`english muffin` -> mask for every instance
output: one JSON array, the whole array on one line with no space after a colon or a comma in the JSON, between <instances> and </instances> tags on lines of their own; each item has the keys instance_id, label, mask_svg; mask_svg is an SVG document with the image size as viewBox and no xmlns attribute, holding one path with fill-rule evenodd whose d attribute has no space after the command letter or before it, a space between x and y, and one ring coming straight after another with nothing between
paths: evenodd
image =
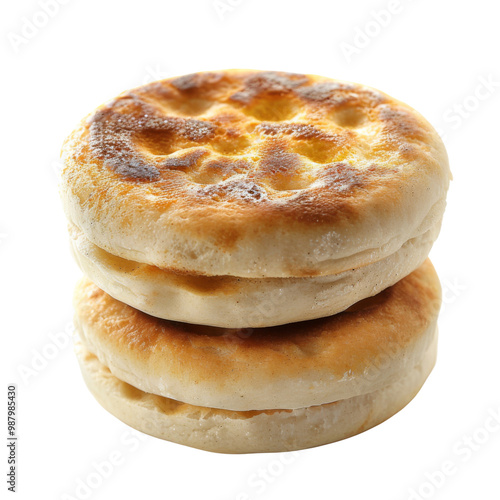
<instances>
[{"instance_id":1,"label":"english muffin","mask_svg":"<svg viewBox=\"0 0 500 500\"><path fill-rule=\"evenodd\" d=\"M83 121L64 143L61 191L65 211L80 240L73 249L85 272L115 298L162 318L227 327L262 327L334 314L367 297L374 295L416 269L425 259L440 228L450 176L446 152L440 138L430 124L412 108L371 87L310 75L242 70L229 70L194 74L156 82L124 93L100 107ZM182 287L179 275L207 290L215 282L236 283L229 293L200 294ZM245 323L260 306L269 302L270 292L282 295L285 306ZM302 304L296 297L309 296ZM141 269L130 274L122 269Z\"/></svg>"},{"instance_id":2,"label":"english muffin","mask_svg":"<svg viewBox=\"0 0 500 500\"><path fill-rule=\"evenodd\" d=\"M134 428L157 438L209 451L225 453L253 453L290 451L322 445L350 437L370 429L398 412L416 395L434 366L436 355L436 340L431 344L419 362L412 366L395 381L373 392L327 404L291 410L234 411L195 406L141 391L114 376L106 366L77 340L76 351L84 379L89 389L98 402L113 415Z\"/></svg>"},{"instance_id":3,"label":"english muffin","mask_svg":"<svg viewBox=\"0 0 500 500\"><path fill-rule=\"evenodd\" d=\"M82 342L117 378L143 391L197 406L243 411L277 409L294 409L323 404L362 395L382 388L394 382L421 360L436 336L437 318L441 300L439 281L430 261L426 261L422 266L402 280L373 297L359 302L344 312L333 316L309 321L259 329L226 329L169 321L150 316L114 299L85 278L80 282L75 291L75 325Z\"/></svg>"}]
</instances>

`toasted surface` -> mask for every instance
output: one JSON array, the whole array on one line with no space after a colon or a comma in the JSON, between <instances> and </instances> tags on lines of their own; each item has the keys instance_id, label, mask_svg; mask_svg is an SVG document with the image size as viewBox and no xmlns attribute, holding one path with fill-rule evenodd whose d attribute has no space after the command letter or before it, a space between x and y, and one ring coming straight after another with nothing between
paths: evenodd
<instances>
[{"instance_id":1,"label":"toasted surface","mask_svg":"<svg viewBox=\"0 0 500 500\"><path fill-rule=\"evenodd\" d=\"M423 234L442 217L450 174L445 149L437 133L415 110L381 92L361 85L314 76L272 72L232 70L197 74L160 81L127 92L97 109L68 138L63 149L62 197L68 218L97 246L119 257L158 266L206 274L257 277L298 277L337 273L377 261L398 250L407 240Z\"/></svg>"},{"instance_id":2,"label":"toasted surface","mask_svg":"<svg viewBox=\"0 0 500 500\"><path fill-rule=\"evenodd\" d=\"M88 240L83 233L74 226L70 226L71 248L75 259L86 276L100 288L116 299L155 317L184 322L227 328L259 328L319 318L339 313L359 301L374 295L403 278L424 262L440 228L439 223L426 233L405 243L398 251L379 261L334 275L300 278L251 278L228 276L209 276L159 268L155 266L127 260L104 251Z\"/></svg>"},{"instance_id":3,"label":"toasted surface","mask_svg":"<svg viewBox=\"0 0 500 500\"><path fill-rule=\"evenodd\" d=\"M359 302L345 312L327 318L260 329L226 329L168 321L149 316L113 298L85 279L80 282L75 293L75 323L83 343L120 379L142 390L195 405L236 410L247 410L297 408L326 403L375 391L393 381L408 367L416 363L434 339L440 300L439 281L430 261L426 261L422 266L405 278L372 298Z\"/></svg>"},{"instance_id":4,"label":"toasted surface","mask_svg":"<svg viewBox=\"0 0 500 500\"><path fill-rule=\"evenodd\" d=\"M405 406L416 394L435 364L437 341L431 344L419 362L405 370L396 381L374 392L328 404L292 410L234 411L195 406L164 397L146 393L120 380L76 339L76 352L86 384L96 399L104 408L127 424L150 435L178 443L205 450L226 453L245 453L291 451L326 444L358 434L384 421Z\"/></svg>"}]
</instances>

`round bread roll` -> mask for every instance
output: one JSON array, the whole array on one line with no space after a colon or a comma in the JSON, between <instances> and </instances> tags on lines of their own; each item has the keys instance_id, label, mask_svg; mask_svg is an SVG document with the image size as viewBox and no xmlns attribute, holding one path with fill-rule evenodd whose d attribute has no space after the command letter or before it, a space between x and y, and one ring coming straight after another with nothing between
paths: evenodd
<instances>
[{"instance_id":1,"label":"round bread roll","mask_svg":"<svg viewBox=\"0 0 500 500\"><path fill-rule=\"evenodd\" d=\"M109 253L90 242L83 233L74 226L70 226L71 250L82 271L99 287L113 297L131 306L156 317L178 321L227 328L259 328L319 318L339 313L358 301L376 294L405 276L424 262L440 229L437 223L432 229L416 238L409 240L397 251L383 259L362 267L331 275L301 278L249 278L229 276L210 276L179 272L124 259Z\"/></svg>"},{"instance_id":2,"label":"round bread roll","mask_svg":"<svg viewBox=\"0 0 500 500\"><path fill-rule=\"evenodd\" d=\"M381 261L439 225L443 213L450 175L445 147L432 126L413 109L381 92L364 86L310 75L242 70L232 70L194 74L156 82L127 92L105 104L81 122L64 144L61 192L67 217L90 242L112 255L143 264L196 274L258 278L296 278L334 275Z\"/></svg>"},{"instance_id":3,"label":"round bread roll","mask_svg":"<svg viewBox=\"0 0 500 500\"><path fill-rule=\"evenodd\" d=\"M75 293L75 324L84 345L119 379L143 391L184 402L192 405L241 411L273 409L298 409L355 397L377 391L393 383L420 361L434 340L440 301L440 284L431 263L428 259L422 266L408 276L372 298L361 301L342 313L317 320L259 329L225 329L174 322L152 317L114 299L85 278L80 282Z\"/></svg>"},{"instance_id":4,"label":"round bread roll","mask_svg":"<svg viewBox=\"0 0 500 500\"><path fill-rule=\"evenodd\" d=\"M377 391L327 404L290 410L234 411L195 406L144 392L120 380L87 349L77 341L76 346L77 355L85 382L93 395L104 408L128 425L155 437L209 451L227 453L248 453L289 451L312 447L344 439L369 429L390 417L401 409L416 395L434 366L436 355L436 337L418 362L406 370L398 379Z\"/></svg>"}]
</instances>

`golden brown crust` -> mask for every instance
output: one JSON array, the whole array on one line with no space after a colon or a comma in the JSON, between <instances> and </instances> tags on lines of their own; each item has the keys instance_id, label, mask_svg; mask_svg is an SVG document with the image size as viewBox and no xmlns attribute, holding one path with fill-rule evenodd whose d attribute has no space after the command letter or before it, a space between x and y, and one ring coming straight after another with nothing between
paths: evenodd
<instances>
[{"instance_id":1,"label":"golden brown crust","mask_svg":"<svg viewBox=\"0 0 500 500\"><path fill-rule=\"evenodd\" d=\"M369 369L390 351L391 366L400 366L423 353L433 333L440 304L440 288L438 279L430 261L426 261L418 270L376 296L357 303L345 312L329 317L311 321L258 329L227 329L173 322L149 316L112 298L86 279L77 286L75 298L76 317L82 339L89 349L100 357L101 361L113 370L113 365L126 372L133 372L134 382L117 373L120 378L145 390L191 403L217 407L219 403L184 400L180 394L170 396L169 380L179 380L186 393L197 385L210 388L212 392L224 392L237 397L243 386L242 398L253 398L246 390L258 391L276 382L288 384L288 388L302 380L306 386L324 383L329 387L347 377L353 379L366 377ZM370 383L383 378L389 373L389 368L386 374L376 373ZM260 409L274 406L242 408L233 406L229 409ZM155 380L149 388L144 378ZM271 398L279 398L279 394L273 394ZM166 384L165 390L161 389L160 384ZM277 403L279 408L289 407Z\"/></svg>"},{"instance_id":2,"label":"golden brown crust","mask_svg":"<svg viewBox=\"0 0 500 500\"><path fill-rule=\"evenodd\" d=\"M146 263L212 274L298 276L324 274L313 264L287 263L285 269L273 271L269 256L263 258L258 271L247 271L256 256L249 255L248 261L211 270L194 251L191 261L185 247L150 250L159 239L151 233L142 246L128 231L137 231L138 218L143 217L144 231L172 232L171 239L186 238L206 246L205 252L234 253L239 246L262 235L277 238L283 233L305 234L307 238L322 236L332 229L342 234L366 219L368 213L383 226L385 216L405 209L412 192L418 196L415 205L416 217L422 218L446 192L448 173L444 148L432 127L412 109L382 93L362 86L309 75L235 70L212 73L202 73L156 82L127 92L99 108L69 137L64 149L63 193L69 216L99 247L126 258L133 258L132 251L142 253ZM390 240L392 229L386 227L384 235Z\"/></svg>"},{"instance_id":3,"label":"golden brown crust","mask_svg":"<svg viewBox=\"0 0 500 500\"><path fill-rule=\"evenodd\" d=\"M353 129L361 125L360 113L367 113L362 119L379 122L381 136L377 142L390 144L378 149L377 156L395 152L393 146L397 142L402 160L407 159L412 141L424 142L428 135L427 126L403 108L382 107L389 99L382 94L351 85L332 82L316 84L322 91L317 94L312 76L265 72L228 72L215 74L198 74L159 82L127 92L98 110L85 122L78 164L84 168L86 163L99 162L99 170L108 180L112 171L114 179L133 183L144 182L158 197L157 202L167 210L172 203L188 208L193 204L211 208L215 202L230 203L236 216L244 206L245 213L258 200L258 213L264 217L282 216L307 223L330 223L349 216L349 200L358 196L361 189L367 192L388 187L396 197L399 192L390 185L396 180L386 174L398 174L396 167L386 168L376 164L376 159L353 166L343 161L347 147L351 153L361 145ZM203 111L217 104L224 108L216 114L201 120L194 118L201 100L207 101ZM308 158L325 165L314 176L303 159ZM300 111L305 115L306 123L280 123ZM252 148L257 150L257 161L234 158ZM354 114L349 123L343 118L341 126L331 119L331 114L346 116L346 110ZM293 203L272 203L277 199L286 199L297 190L302 191ZM282 106L290 107L290 113L284 116ZM180 156L169 156L181 150L189 150ZM214 158L214 153L221 153L223 158ZM181 112L187 116L170 116Z\"/></svg>"}]
</instances>

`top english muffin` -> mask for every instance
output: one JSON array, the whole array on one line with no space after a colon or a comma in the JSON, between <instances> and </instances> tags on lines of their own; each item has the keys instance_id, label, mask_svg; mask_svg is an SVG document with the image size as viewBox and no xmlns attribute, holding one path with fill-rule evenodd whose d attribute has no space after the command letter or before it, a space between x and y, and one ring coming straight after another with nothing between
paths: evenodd
<instances>
[{"instance_id":1,"label":"top english muffin","mask_svg":"<svg viewBox=\"0 0 500 500\"><path fill-rule=\"evenodd\" d=\"M258 278L310 277L336 274L377 262L397 252L405 243L431 233L436 238L444 210L450 174L446 152L441 139L429 123L412 108L371 87L315 76L270 71L228 70L193 74L155 82L124 93L100 107L81 122L64 144L61 192L67 217L91 243L118 257L173 270L196 274Z\"/></svg>"}]
</instances>

